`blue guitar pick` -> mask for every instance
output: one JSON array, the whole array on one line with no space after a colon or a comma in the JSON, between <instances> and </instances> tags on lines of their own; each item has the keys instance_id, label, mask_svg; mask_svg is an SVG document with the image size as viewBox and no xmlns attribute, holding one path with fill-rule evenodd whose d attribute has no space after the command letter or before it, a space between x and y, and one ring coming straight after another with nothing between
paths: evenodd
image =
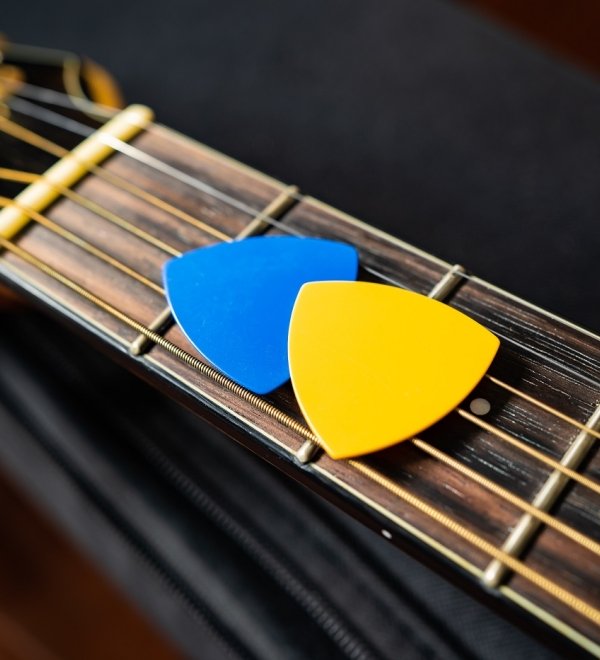
<instances>
[{"instance_id":1,"label":"blue guitar pick","mask_svg":"<svg viewBox=\"0 0 600 660\"><path fill-rule=\"evenodd\" d=\"M259 395L269 392L289 380L287 349L289 324L294 303L301 286L310 281L355 280L358 267L358 254L352 246L324 239L287 237L256 237L197 249L167 262L163 273L168 301L177 322L190 341L207 360L231 379Z\"/></svg>"}]
</instances>

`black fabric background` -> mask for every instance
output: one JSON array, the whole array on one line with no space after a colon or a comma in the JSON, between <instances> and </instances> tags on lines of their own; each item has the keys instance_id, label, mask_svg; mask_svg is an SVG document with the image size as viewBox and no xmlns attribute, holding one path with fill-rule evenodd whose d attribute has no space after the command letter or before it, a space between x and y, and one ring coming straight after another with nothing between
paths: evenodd
<instances>
[{"instance_id":1,"label":"black fabric background","mask_svg":"<svg viewBox=\"0 0 600 660\"><path fill-rule=\"evenodd\" d=\"M151 104L161 121L365 220L450 261L463 263L477 274L593 329L600 329L596 261L600 246L600 88L596 82L453 4L442 0L383 0L376 3L355 0L284 2L273 0L167 0L82 2L31 0L26 3L4 3L1 29L15 41L65 48L87 54L113 71L129 100Z\"/></svg>"},{"instance_id":2,"label":"black fabric background","mask_svg":"<svg viewBox=\"0 0 600 660\"><path fill-rule=\"evenodd\" d=\"M596 267L600 236L597 225L600 206L600 89L597 82L448 2L429 0L290 2L228 0L220 3L185 0L88 3L64 0L58 4L34 0L3 6L1 30L15 41L68 49L89 55L115 73L129 101L146 102L156 110L159 120L334 205L450 261L461 262L477 274L595 330L600 330L600 311ZM399 574L407 590L426 601L442 620L446 611L453 614L451 622L474 657L550 657L544 651L409 560L403 559L381 540L353 528L352 534L370 544L369 552ZM6 389L16 396L15 371L5 371ZM109 392L119 377L116 370L100 378ZM141 404L151 395L123 381ZM162 439L168 449L184 435ZM85 423L94 427L93 415Z\"/></svg>"}]
</instances>

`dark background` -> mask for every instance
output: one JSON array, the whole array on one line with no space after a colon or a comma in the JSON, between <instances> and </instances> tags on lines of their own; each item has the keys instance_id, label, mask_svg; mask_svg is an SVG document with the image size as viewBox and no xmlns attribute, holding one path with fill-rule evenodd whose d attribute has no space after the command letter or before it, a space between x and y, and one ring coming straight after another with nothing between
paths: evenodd
<instances>
[{"instance_id":1,"label":"dark background","mask_svg":"<svg viewBox=\"0 0 600 660\"><path fill-rule=\"evenodd\" d=\"M441 257L464 264L475 273L594 330L600 329L600 314L596 262L600 246L600 89L594 78L457 3L431 0L293 2L232 0L213 2L185 0L85 3L68 0L56 4L37 0L4 6L2 29L12 40L68 49L89 55L114 73L129 101L145 102L155 109L159 120L262 170Z\"/></svg>"}]
</instances>

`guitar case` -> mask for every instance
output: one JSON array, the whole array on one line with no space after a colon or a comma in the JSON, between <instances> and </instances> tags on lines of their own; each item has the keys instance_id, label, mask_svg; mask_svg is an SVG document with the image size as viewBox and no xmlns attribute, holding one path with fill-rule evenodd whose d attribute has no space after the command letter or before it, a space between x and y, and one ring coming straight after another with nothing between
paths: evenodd
<instances>
[{"instance_id":1,"label":"guitar case","mask_svg":"<svg viewBox=\"0 0 600 660\"><path fill-rule=\"evenodd\" d=\"M0 461L189 658L245 657L263 660L353 658L524 659L558 656L414 560L197 419L37 312L5 313L0 326ZM239 33L240 47L264 49L264 76L253 79L242 109L248 128L233 136L224 106L228 58L203 64L201 81L216 99L195 98L176 112L177 128L193 133L200 113L212 145L248 161L261 150L261 115L277 141L296 130L297 150L273 149L272 158L253 163L318 195L328 190L328 199L417 244L468 266L561 312L598 328L598 308L586 304L591 293L569 290L569 274L559 273L551 261L559 252L550 235L571 221L571 245L580 252L582 264L591 263L599 209L597 159L600 92L590 80L447 2L397 0L383 3L267 3L270 25L256 39L255 3L211 3L211 21L203 21L201 3L167 3L185 11L170 35L161 31L161 53L195 41L219 50L219 25L227 26L232 15L252 28ZM129 30L128 38L153 33L157 17L178 12L154 0L121 28L107 18L121 3L109 0L94 32L80 29L81 3L52 23L54 44L91 54L109 66L119 55L118 37L103 47L102 30ZM326 91L297 74L304 105L279 107L272 93L272 82L288 78L268 54L293 27L305 35L314 30L303 60L308 72L324 65L331 88ZM355 97L371 95L377 76L408 81L401 99L391 99L388 108L369 108ZM17 39L35 42L35 30L15 6L5 14L5 30ZM142 63L125 63L122 79L131 96L142 91ZM319 134L312 141L303 134L312 108L319 109ZM318 98L336 100L347 98L345 116L332 116ZM197 73L192 62L175 80L194 80ZM545 111L553 104L560 104L561 126ZM540 247L519 259L520 245ZM504 106L495 100L494 90L506 90ZM335 36L335 49L321 36L328 31ZM378 161L389 182L370 168ZM166 66L161 78L168 87L171 78ZM382 52L390 52L382 71ZM138 44L148 58L154 53ZM170 119L166 104L161 118Z\"/></svg>"}]
</instances>

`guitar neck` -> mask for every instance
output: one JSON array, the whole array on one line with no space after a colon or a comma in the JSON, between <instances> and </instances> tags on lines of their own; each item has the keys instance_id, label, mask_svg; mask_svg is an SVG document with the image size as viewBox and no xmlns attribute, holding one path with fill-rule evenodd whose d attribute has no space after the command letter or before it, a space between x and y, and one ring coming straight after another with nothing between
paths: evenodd
<instances>
[{"instance_id":1,"label":"guitar neck","mask_svg":"<svg viewBox=\"0 0 600 660\"><path fill-rule=\"evenodd\" d=\"M600 461L592 451L599 414L600 339L519 299L461 270L164 127L149 122L137 135L109 144L108 159L81 173L47 205L34 217L22 202L15 212L27 215L22 231L2 241L0 272L3 280L96 341L107 352L243 444L341 506L395 544L421 556L458 579L477 586L479 594L519 613L522 620L543 622L592 653L600 654L600 583L597 572L600 530L595 519L600 493ZM418 438L357 461L335 461L322 453L303 465L297 457L310 434L288 385L265 397L256 397L217 373L202 360L177 327L169 322L160 269L167 259L197 247L250 234L279 234L287 232L331 238L355 245L359 249L362 279L389 283L428 295L433 291L447 303L485 325L501 339L501 350L488 375L464 405ZM475 398L491 404L486 416L473 415L470 405ZM22 140L14 135L5 141L14 153Z\"/></svg>"}]
</instances>

